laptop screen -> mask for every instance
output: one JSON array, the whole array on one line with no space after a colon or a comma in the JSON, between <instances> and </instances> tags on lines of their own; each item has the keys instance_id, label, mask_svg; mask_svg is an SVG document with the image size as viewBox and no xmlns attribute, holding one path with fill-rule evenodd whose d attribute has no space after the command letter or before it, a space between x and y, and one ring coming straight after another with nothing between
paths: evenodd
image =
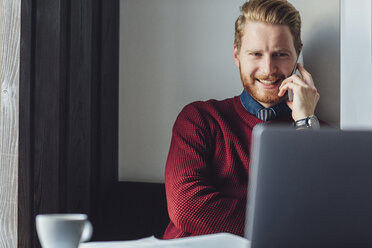
<instances>
[{"instance_id":1,"label":"laptop screen","mask_svg":"<svg viewBox=\"0 0 372 248\"><path fill-rule=\"evenodd\" d=\"M289 128L268 126L256 126L253 132L249 181L245 236L251 241L251 248L274 247L278 248L285 247L372 247L372 132L364 131L316 130L297 131Z\"/></svg>"}]
</instances>

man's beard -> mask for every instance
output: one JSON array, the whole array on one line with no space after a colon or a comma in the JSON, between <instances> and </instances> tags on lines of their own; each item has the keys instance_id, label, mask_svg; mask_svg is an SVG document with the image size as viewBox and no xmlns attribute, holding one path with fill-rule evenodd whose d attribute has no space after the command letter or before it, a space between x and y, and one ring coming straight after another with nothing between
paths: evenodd
<instances>
[{"instance_id":1,"label":"man's beard","mask_svg":"<svg viewBox=\"0 0 372 248\"><path fill-rule=\"evenodd\" d=\"M277 104L281 102L286 98L286 93L284 96L280 97L279 98L278 93L277 88L276 88L272 90L268 89L268 90L261 89L260 92L257 84L256 79L263 80L268 80L272 81L277 80L282 80L279 82L281 82L286 78L285 75L281 74L277 74L270 76L266 76L260 75L253 78L246 76L242 74L241 67L240 69L240 75L243 86L246 92L254 99L258 102L271 105L272 106ZM264 94L262 93L265 92Z\"/></svg>"}]
</instances>

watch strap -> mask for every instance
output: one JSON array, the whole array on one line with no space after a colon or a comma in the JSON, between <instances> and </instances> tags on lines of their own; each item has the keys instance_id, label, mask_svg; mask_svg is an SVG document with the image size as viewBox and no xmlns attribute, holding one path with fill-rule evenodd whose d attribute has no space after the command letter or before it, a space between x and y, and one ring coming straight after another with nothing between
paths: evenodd
<instances>
[{"instance_id":1,"label":"watch strap","mask_svg":"<svg viewBox=\"0 0 372 248\"><path fill-rule=\"evenodd\" d=\"M295 128L298 129L319 129L319 122L316 116L314 115L312 115L305 118L298 120L293 123Z\"/></svg>"}]
</instances>

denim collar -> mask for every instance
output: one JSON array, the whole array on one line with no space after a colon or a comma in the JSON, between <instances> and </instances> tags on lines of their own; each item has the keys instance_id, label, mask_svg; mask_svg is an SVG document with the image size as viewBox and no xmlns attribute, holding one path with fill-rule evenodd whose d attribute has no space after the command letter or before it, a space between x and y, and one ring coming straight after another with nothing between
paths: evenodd
<instances>
[{"instance_id":1,"label":"denim collar","mask_svg":"<svg viewBox=\"0 0 372 248\"><path fill-rule=\"evenodd\" d=\"M244 90L240 96L240 100L244 108L251 114L257 117L257 112L265 107L263 107L263 106L254 99ZM271 107L274 110L276 118L280 118L286 116L291 115L291 110L287 105L285 101Z\"/></svg>"}]
</instances>

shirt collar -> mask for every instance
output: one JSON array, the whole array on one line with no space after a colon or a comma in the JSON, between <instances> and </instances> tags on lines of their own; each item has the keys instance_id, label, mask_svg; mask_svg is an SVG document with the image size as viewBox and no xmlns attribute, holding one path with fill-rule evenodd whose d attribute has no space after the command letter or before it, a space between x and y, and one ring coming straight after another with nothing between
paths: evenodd
<instances>
[{"instance_id":1,"label":"shirt collar","mask_svg":"<svg viewBox=\"0 0 372 248\"><path fill-rule=\"evenodd\" d=\"M265 107L263 106L254 99L244 90L240 96L240 100L244 108L251 114L255 116L257 116L257 112ZM274 110L276 118L280 118L291 114L291 110L287 105L285 101L271 107Z\"/></svg>"}]
</instances>

